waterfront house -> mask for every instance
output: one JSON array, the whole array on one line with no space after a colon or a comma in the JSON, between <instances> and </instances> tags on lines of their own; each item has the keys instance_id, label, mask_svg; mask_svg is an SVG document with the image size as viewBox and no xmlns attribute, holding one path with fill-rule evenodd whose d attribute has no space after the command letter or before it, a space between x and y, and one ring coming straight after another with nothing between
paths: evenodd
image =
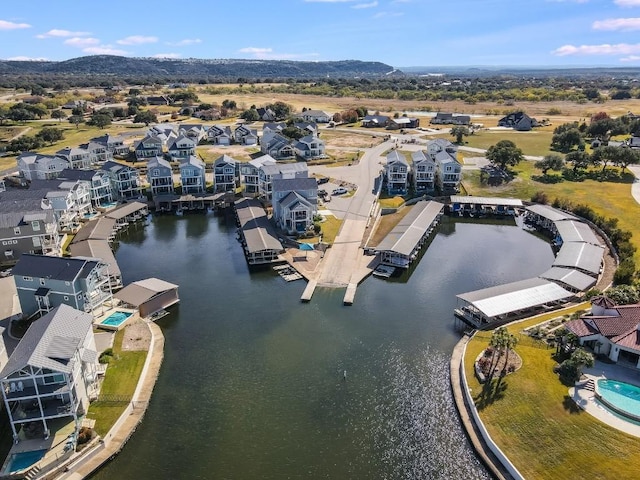
<instances>
[{"instance_id":1,"label":"waterfront house","mask_svg":"<svg viewBox=\"0 0 640 480\"><path fill-rule=\"evenodd\" d=\"M309 109L304 111L296 116L300 118L306 122L325 123L329 123L331 120L331 115L323 111L319 110L313 110Z\"/></svg>"},{"instance_id":2,"label":"waterfront house","mask_svg":"<svg viewBox=\"0 0 640 480\"><path fill-rule=\"evenodd\" d=\"M431 156L422 151L412 152L412 164L411 168L412 174L413 186L416 193L432 193L435 188L435 183L436 163Z\"/></svg>"},{"instance_id":3,"label":"waterfront house","mask_svg":"<svg viewBox=\"0 0 640 480\"><path fill-rule=\"evenodd\" d=\"M274 179L293 178L308 178L308 168L305 162L301 162L281 164L280 163L274 164L270 162L266 162L258 169L259 185L259 195L266 200L271 200L272 196L272 182Z\"/></svg>"},{"instance_id":4,"label":"waterfront house","mask_svg":"<svg viewBox=\"0 0 640 480\"><path fill-rule=\"evenodd\" d=\"M195 155L196 148L197 142L193 139L181 134L176 138L171 140L168 146L168 152L172 160L179 160L188 158Z\"/></svg>"},{"instance_id":5,"label":"waterfront house","mask_svg":"<svg viewBox=\"0 0 640 480\"><path fill-rule=\"evenodd\" d=\"M314 135L307 135L294 142L293 147L298 156L305 160L309 160L319 158L323 158L326 156L325 151L325 144L323 140Z\"/></svg>"},{"instance_id":6,"label":"waterfront house","mask_svg":"<svg viewBox=\"0 0 640 480\"><path fill-rule=\"evenodd\" d=\"M134 149L137 160L143 160L155 157L163 154L163 141L157 135L147 135L135 145Z\"/></svg>"},{"instance_id":7,"label":"waterfront house","mask_svg":"<svg viewBox=\"0 0 640 480\"><path fill-rule=\"evenodd\" d=\"M213 168L214 180L214 192L234 192L239 185L239 162L233 158L227 155L223 155L215 160Z\"/></svg>"},{"instance_id":8,"label":"waterfront house","mask_svg":"<svg viewBox=\"0 0 640 480\"><path fill-rule=\"evenodd\" d=\"M66 159L52 155L46 155L30 152L22 152L17 158L17 165L22 177L29 181L36 180L44 180L56 178L63 169L71 167L69 163Z\"/></svg>"},{"instance_id":9,"label":"waterfront house","mask_svg":"<svg viewBox=\"0 0 640 480\"><path fill-rule=\"evenodd\" d=\"M393 195L398 194L403 195L407 193L408 185L409 165L404 155L397 150L392 150L387 155L387 161L385 167L385 176L388 194Z\"/></svg>"},{"instance_id":10,"label":"waterfront house","mask_svg":"<svg viewBox=\"0 0 640 480\"><path fill-rule=\"evenodd\" d=\"M565 328L579 338L580 345L588 348L597 354L606 355L611 361L624 366L640 369L640 304L617 306L608 297L600 296L593 299L590 314L564 324Z\"/></svg>"},{"instance_id":11,"label":"waterfront house","mask_svg":"<svg viewBox=\"0 0 640 480\"><path fill-rule=\"evenodd\" d=\"M111 179L107 172L100 170L65 169L60 173L59 180L84 182L88 186L92 205L96 208L112 203L114 200Z\"/></svg>"},{"instance_id":12,"label":"waterfront house","mask_svg":"<svg viewBox=\"0 0 640 480\"><path fill-rule=\"evenodd\" d=\"M461 175L462 166L457 160L457 147L447 140L439 138L440 139L431 140L427 142L426 153L436 162L436 186L442 194L447 194L458 193L460 189Z\"/></svg>"},{"instance_id":13,"label":"waterfront house","mask_svg":"<svg viewBox=\"0 0 640 480\"><path fill-rule=\"evenodd\" d=\"M157 156L150 159L147 164L147 180L150 186L152 196L171 194L174 194L174 185L172 168L168 161L159 156Z\"/></svg>"},{"instance_id":14,"label":"waterfront house","mask_svg":"<svg viewBox=\"0 0 640 480\"><path fill-rule=\"evenodd\" d=\"M80 223L92 210L90 195L90 189L87 183L79 181L68 180L40 180L32 181L28 189L35 198L45 199L53 210L58 222L60 231L67 232L75 232L80 227Z\"/></svg>"},{"instance_id":15,"label":"waterfront house","mask_svg":"<svg viewBox=\"0 0 640 480\"><path fill-rule=\"evenodd\" d=\"M315 178L274 178L272 181L272 196L273 216L274 220L279 227L291 234L304 232L313 226L313 219L317 212L317 183Z\"/></svg>"},{"instance_id":16,"label":"waterfront house","mask_svg":"<svg viewBox=\"0 0 640 480\"><path fill-rule=\"evenodd\" d=\"M49 424L63 418L72 420L78 430L81 425L81 419L86 413L91 399L97 398L98 357L92 327L93 316L66 305L60 305L31 325L16 347L0 374L4 404L12 430L14 442L34 438L48 438L51 432Z\"/></svg>"},{"instance_id":17,"label":"waterfront house","mask_svg":"<svg viewBox=\"0 0 640 480\"><path fill-rule=\"evenodd\" d=\"M113 195L120 201L128 201L134 199L138 199L142 197L142 188L138 170L130 166L113 161L107 161L100 169L108 174L111 181Z\"/></svg>"},{"instance_id":18,"label":"waterfront house","mask_svg":"<svg viewBox=\"0 0 640 480\"><path fill-rule=\"evenodd\" d=\"M77 147L67 147L57 151L56 156L63 158L68 162L72 169L91 169L92 161L90 153L87 148Z\"/></svg>"},{"instance_id":19,"label":"waterfront house","mask_svg":"<svg viewBox=\"0 0 640 480\"><path fill-rule=\"evenodd\" d=\"M190 157L182 160L180 164L180 176L183 195L192 194L202 194L206 191L205 168L205 164L202 160L192 154Z\"/></svg>"},{"instance_id":20,"label":"waterfront house","mask_svg":"<svg viewBox=\"0 0 640 480\"><path fill-rule=\"evenodd\" d=\"M23 253L29 253L49 255L60 255L61 240L57 218L52 207L47 199L43 199L40 192L11 188L0 193L0 265L10 265L15 263Z\"/></svg>"},{"instance_id":21,"label":"waterfront house","mask_svg":"<svg viewBox=\"0 0 640 480\"><path fill-rule=\"evenodd\" d=\"M207 140L213 144L227 146L231 144L233 136L231 131L231 127L227 125L213 125L208 129L207 134Z\"/></svg>"},{"instance_id":22,"label":"waterfront house","mask_svg":"<svg viewBox=\"0 0 640 480\"><path fill-rule=\"evenodd\" d=\"M244 125L239 125L233 132L234 141L239 144L248 146L249 145L256 145L258 142L258 133L256 129L252 129Z\"/></svg>"},{"instance_id":23,"label":"waterfront house","mask_svg":"<svg viewBox=\"0 0 640 480\"><path fill-rule=\"evenodd\" d=\"M92 138L91 142L102 145L111 153L111 157L117 156L120 157L125 157L129 155L130 150L129 146L124 144L123 137L106 134L101 136ZM109 160L112 158L108 158L105 160Z\"/></svg>"},{"instance_id":24,"label":"waterfront house","mask_svg":"<svg viewBox=\"0 0 640 480\"><path fill-rule=\"evenodd\" d=\"M28 254L23 254L13 268L13 273L19 301L24 315L29 318L38 315L42 315L62 304L99 316L104 309L104 303L110 301L112 297L108 269L108 265L99 259L79 257L58 257Z\"/></svg>"},{"instance_id":25,"label":"waterfront house","mask_svg":"<svg viewBox=\"0 0 640 480\"><path fill-rule=\"evenodd\" d=\"M278 162L267 154L262 156L240 164L240 178L244 194L250 196L258 196L260 193L260 168L266 164L274 165Z\"/></svg>"}]
</instances>

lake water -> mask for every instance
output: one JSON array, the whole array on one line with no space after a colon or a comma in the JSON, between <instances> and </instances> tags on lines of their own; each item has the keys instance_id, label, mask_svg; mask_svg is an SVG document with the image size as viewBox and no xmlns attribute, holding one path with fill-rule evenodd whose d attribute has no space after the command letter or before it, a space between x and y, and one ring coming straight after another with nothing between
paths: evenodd
<instances>
[{"instance_id":1,"label":"lake water","mask_svg":"<svg viewBox=\"0 0 640 480\"><path fill-rule=\"evenodd\" d=\"M445 218L417 266L403 277L386 281L371 277L358 287L353 307L342 306L344 290L318 289L308 305L299 300L306 283L302 281L287 283L270 270L250 272L236 238L234 221L220 216L152 217L148 226L132 229L121 242L116 255L125 284L152 275L180 285L181 303L158 322L166 337L164 362L146 417L120 455L93 477L97 479L131 478L142 479L273 479L298 478L359 479L479 479L490 478L466 441L452 401L448 376L449 356L460 335L454 328L455 294L537 275L549 268L554 258L549 244L515 226L461 223Z\"/></svg>"}]
</instances>

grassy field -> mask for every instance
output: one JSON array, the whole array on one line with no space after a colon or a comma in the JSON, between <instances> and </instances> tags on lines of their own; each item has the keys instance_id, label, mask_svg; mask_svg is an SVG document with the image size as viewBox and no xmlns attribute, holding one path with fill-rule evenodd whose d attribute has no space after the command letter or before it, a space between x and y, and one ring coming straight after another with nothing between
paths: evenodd
<instances>
[{"instance_id":1,"label":"grassy field","mask_svg":"<svg viewBox=\"0 0 640 480\"><path fill-rule=\"evenodd\" d=\"M108 366L101 390L101 396L115 396L129 398L133 395L147 355L147 351L122 351L122 342L124 335L124 328L116 333L113 349L113 359ZM99 435L105 435L114 424L127 406L128 402L115 403L110 402L96 401L90 405L87 416L96 420L95 429Z\"/></svg>"},{"instance_id":2,"label":"grassy field","mask_svg":"<svg viewBox=\"0 0 640 480\"><path fill-rule=\"evenodd\" d=\"M550 148L553 132L548 129L535 129L528 132L521 132L510 130L482 130L472 135L465 137L465 146L486 149L502 140L511 140L522 150L525 155L545 156L553 153Z\"/></svg>"},{"instance_id":3,"label":"grassy field","mask_svg":"<svg viewBox=\"0 0 640 480\"><path fill-rule=\"evenodd\" d=\"M343 223L343 221L332 215L325 216L325 221L321 223L322 231L322 239L323 243L333 244L334 240L338 234Z\"/></svg>"},{"instance_id":4,"label":"grassy field","mask_svg":"<svg viewBox=\"0 0 640 480\"><path fill-rule=\"evenodd\" d=\"M622 433L609 427L577 408L568 396L568 387L562 384L553 372L555 349L546 347L543 343L534 341L521 333L524 328L558 316L585 308L587 304L582 304L565 311L552 313L508 327L509 332L521 338L516 350L523 360L523 367L515 373L507 376L498 385L496 380L488 387L481 385L473 375L473 361L487 346L492 332L481 332L468 344L465 359L466 378L481 417L491 436L526 479L541 479L595 478L603 479L636 478L640 467L640 458L637 454L640 448L640 439Z\"/></svg>"}]
</instances>

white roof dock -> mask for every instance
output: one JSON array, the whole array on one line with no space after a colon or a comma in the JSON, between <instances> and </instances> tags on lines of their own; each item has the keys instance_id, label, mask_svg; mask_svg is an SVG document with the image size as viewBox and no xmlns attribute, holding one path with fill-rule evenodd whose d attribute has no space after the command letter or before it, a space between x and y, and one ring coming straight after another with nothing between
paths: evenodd
<instances>
[{"instance_id":1,"label":"white roof dock","mask_svg":"<svg viewBox=\"0 0 640 480\"><path fill-rule=\"evenodd\" d=\"M560 249L553 264L554 267L561 267L574 268L597 277L600 272L605 249L601 246L583 242L565 242Z\"/></svg>"},{"instance_id":2,"label":"white roof dock","mask_svg":"<svg viewBox=\"0 0 640 480\"><path fill-rule=\"evenodd\" d=\"M377 251L389 251L406 256L411 255L418 246L423 237L442 213L444 205L438 202L432 201L420 202L413 206L411 211L396 225L375 249Z\"/></svg>"},{"instance_id":3,"label":"white roof dock","mask_svg":"<svg viewBox=\"0 0 640 480\"><path fill-rule=\"evenodd\" d=\"M547 219L553 222L556 222L564 220L580 220L575 216L558 209L546 205L538 204L534 205L528 206L526 208L527 211L539 216Z\"/></svg>"},{"instance_id":4,"label":"white roof dock","mask_svg":"<svg viewBox=\"0 0 640 480\"><path fill-rule=\"evenodd\" d=\"M592 287L596 282L596 278L593 277L574 269L555 267L553 267L539 276L541 278L557 282L579 291L584 291Z\"/></svg>"},{"instance_id":5,"label":"white roof dock","mask_svg":"<svg viewBox=\"0 0 640 480\"><path fill-rule=\"evenodd\" d=\"M473 306L486 317L492 318L544 305L550 303L568 299L574 295L555 283L539 278L529 279L496 286L457 295L458 298Z\"/></svg>"},{"instance_id":6,"label":"white roof dock","mask_svg":"<svg viewBox=\"0 0 640 480\"><path fill-rule=\"evenodd\" d=\"M450 198L451 203L454 204L458 203L463 204L483 205L490 206L499 206L522 207L523 205L522 200L513 198L482 197L476 196L468 196L452 195Z\"/></svg>"},{"instance_id":7,"label":"white roof dock","mask_svg":"<svg viewBox=\"0 0 640 480\"><path fill-rule=\"evenodd\" d=\"M600 245L600 241L591 228L586 224L581 222L570 220L565 221L559 221L555 224L559 234L563 242L584 242L596 245Z\"/></svg>"}]
</instances>

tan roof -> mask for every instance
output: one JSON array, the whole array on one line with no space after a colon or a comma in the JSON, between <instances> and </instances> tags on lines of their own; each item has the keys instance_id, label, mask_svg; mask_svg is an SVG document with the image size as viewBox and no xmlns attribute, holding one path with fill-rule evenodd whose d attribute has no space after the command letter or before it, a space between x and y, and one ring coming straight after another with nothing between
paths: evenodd
<instances>
[{"instance_id":1,"label":"tan roof","mask_svg":"<svg viewBox=\"0 0 640 480\"><path fill-rule=\"evenodd\" d=\"M71 244L69 248L71 255L75 257L82 257L97 258L108 265L110 275L115 276L120 276L121 272L109 244L106 240L85 240Z\"/></svg>"},{"instance_id":2,"label":"tan roof","mask_svg":"<svg viewBox=\"0 0 640 480\"><path fill-rule=\"evenodd\" d=\"M87 222L84 227L81 228L75 236L72 243L77 243L88 239L97 240L108 240L112 233L116 222L114 219L102 217L98 219Z\"/></svg>"},{"instance_id":3,"label":"tan roof","mask_svg":"<svg viewBox=\"0 0 640 480\"><path fill-rule=\"evenodd\" d=\"M106 217L116 219L120 219L125 217L133 213L146 209L147 207L144 203L138 202L132 202L130 203L124 204L109 212L105 214Z\"/></svg>"},{"instance_id":4,"label":"tan roof","mask_svg":"<svg viewBox=\"0 0 640 480\"><path fill-rule=\"evenodd\" d=\"M144 303L155 296L165 291L178 288L178 285L172 284L156 278L150 278L132 283L121 290L114 294L115 298L134 306L137 307Z\"/></svg>"}]
</instances>

